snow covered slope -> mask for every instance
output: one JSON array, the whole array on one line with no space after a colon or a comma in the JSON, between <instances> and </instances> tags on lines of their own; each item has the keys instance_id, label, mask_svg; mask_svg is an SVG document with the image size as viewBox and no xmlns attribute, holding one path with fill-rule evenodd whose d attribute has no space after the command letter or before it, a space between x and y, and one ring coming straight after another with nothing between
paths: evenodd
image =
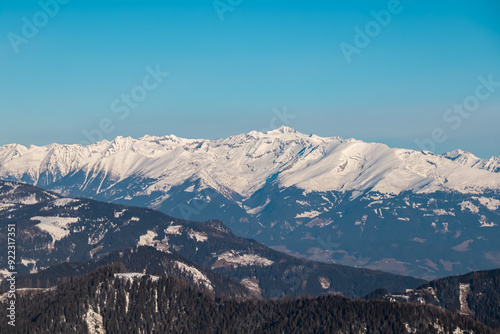
<instances>
[{"instance_id":1,"label":"snow covered slope","mask_svg":"<svg viewBox=\"0 0 500 334\"><path fill-rule=\"evenodd\" d=\"M254 131L217 140L185 139L174 136L158 137L147 136L137 139L119 137L112 141L103 141L89 146L52 144L43 147L14 145L0 146L0 178L27 182L39 186L48 186L62 179L72 178L80 190L97 194L114 188L121 182L130 178L150 180L147 187L130 196L148 194L157 191L165 193L173 186L179 185L188 180L199 180L208 187L215 189L228 198L238 197L247 198L269 181L275 179L283 187L295 186L308 191L374 191L397 194L403 191L428 192L443 190L453 190L461 192L477 192L487 188L500 189L500 176L447 157L425 152L391 148L386 145L336 137L323 138L315 135L306 135L286 127L282 128L264 133Z\"/></svg>"}]
</instances>

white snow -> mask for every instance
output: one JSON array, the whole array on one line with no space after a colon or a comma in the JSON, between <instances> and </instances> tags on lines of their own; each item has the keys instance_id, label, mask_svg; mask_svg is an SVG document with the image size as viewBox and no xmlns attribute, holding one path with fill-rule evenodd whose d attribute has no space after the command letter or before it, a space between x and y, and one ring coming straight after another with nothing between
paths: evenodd
<instances>
[{"instance_id":1,"label":"white snow","mask_svg":"<svg viewBox=\"0 0 500 334\"><path fill-rule=\"evenodd\" d=\"M493 222L488 222L487 218L483 215L481 215L479 222L480 223L480 227L494 227L499 225Z\"/></svg>"},{"instance_id":2,"label":"white snow","mask_svg":"<svg viewBox=\"0 0 500 334\"><path fill-rule=\"evenodd\" d=\"M254 215L259 213L263 211L268 204L270 203L270 199L268 198L267 198L265 203L262 205L255 208L250 208L246 209L247 213L251 215Z\"/></svg>"},{"instance_id":3,"label":"white snow","mask_svg":"<svg viewBox=\"0 0 500 334\"><path fill-rule=\"evenodd\" d=\"M489 159L480 159L470 152L460 150L456 150L451 152L443 154L443 156L449 159L466 166L477 169L481 169L493 172L500 172L500 157L492 157Z\"/></svg>"},{"instance_id":4,"label":"white snow","mask_svg":"<svg viewBox=\"0 0 500 334\"><path fill-rule=\"evenodd\" d=\"M77 217L45 217L37 216L32 218L29 220L36 221L40 221L40 223L35 226L48 233L53 237L52 247L55 242L64 238L70 233L69 229L69 225L78 222L79 218Z\"/></svg>"},{"instance_id":5,"label":"white snow","mask_svg":"<svg viewBox=\"0 0 500 334\"><path fill-rule=\"evenodd\" d=\"M31 205L36 204L39 202L36 198L36 195L34 194L32 194L28 196L17 200L15 202L20 204Z\"/></svg>"},{"instance_id":6,"label":"white snow","mask_svg":"<svg viewBox=\"0 0 500 334\"><path fill-rule=\"evenodd\" d=\"M446 210L442 209L434 209L433 212L437 215L448 215L455 216L455 213L450 211L448 213Z\"/></svg>"},{"instance_id":7,"label":"white snow","mask_svg":"<svg viewBox=\"0 0 500 334\"><path fill-rule=\"evenodd\" d=\"M36 260L32 259L21 258L21 262L23 265L28 266L30 264L34 265L33 266L33 269L30 269L30 273L37 273L38 271L36 266L37 262Z\"/></svg>"},{"instance_id":8,"label":"white snow","mask_svg":"<svg viewBox=\"0 0 500 334\"><path fill-rule=\"evenodd\" d=\"M470 292L470 284L466 284L460 283L459 286L459 292L460 312L462 314L471 314L471 311L468 305L467 299L468 295Z\"/></svg>"},{"instance_id":9,"label":"white snow","mask_svg":"<svg viewBox=\"0 0 500 334\"><path fill-rule=\"evenodd\" d=\"M479 213L479 208L472 203L473 202L467 201L462 201L464 202L460 203L461 209L461 211L469 210L470 212L475 214Z\"/></svg>"},{"instance_id":10,"label":"white snow","mask_svg":"<svg viewBox=\"0 0 500 334\"><path fill-rule=\"evenodd\" d=\"M482 204L480 205L486 206L489 210L493 211L497 210L500 206L500 200L498 200L493 198L479 197L474 197Z\"/></svg>"},{"instance_id":11,"label":"white snow","mask_svg":"<svg viewBox=\"0 0 500 334\"><path fill-rule=\"evenodd\" d=\"M11 275L10 271L9 271L6 269L0 269L0 283L6 278L10 277Z\"/></svg>"},{"instance_id":12,"label":"white snow","mask_svg":"<svg viewBox=\"0 0 500 334\"><path fill-rule=\"evenodd\" d=\"M57 198L54 202L53 200L53 205L57 207L62 207L66 206L71 203L79 202L79 200L70 198L62 198L58 199Z\"/></svg>"},{"instance_id":13,"label":"white snow","mask_svg":"<svg viewBox=\"0 0 500 334\"><path fill-rule=\"evenodd\" d=\"M194 184L190 186L183 191L187 192L194 192L195 185Z\"/></svg>"},{"instance_id":14,"label":"white snow","mask_svg":"<svg viewBox=\"0 0 500 334\"><path fill-rule=\"evenodd\" d=\"M203 232L199 232L191 230L188 233L189 238L194 239L198 242L204 242L208 240L208 238L207 234Z\"/></svg>"},{"instance_id":15,"label":"white snow","mask_svg":"<svg viewBox=\"0 0 500 334\"><path fill-rule=\"evenodd\" d=\"M15 205L11 203L1 203L0 201L0 211L2 211L10 208Z\"/></svg>"},{"instance_id":16,"label":"white snow","mask_svg":"<svg viewBox=\"0 0 500 334\"><path fill-rule=\"evenodd\" d=\"M327 219L315 218L308 222L305 226L310 227L318 227L322 228L331 224L332 222L333 224L333 220L329 219Z\"/></svg>"},{"instance_id":17,"label":"white snow","mask_svg":"<svg viewBox=\"0 0 500 334\"><path fill-rule=\"evenodd\" d=\"M88 333L93 334L106 334L106 331L103 324L103 319L101 315L93 310L89 305L89 308L87 312L83 317L87 325Z\"/></svg>"},{"instance_id":18,"label":"white snow","mask_svg":"<svg viewBox=\"0 0 500 334\"><path fill-rule=\"evenodd\" d=\"M366 206L369 207L370 207L375 204L383 204L383 201L381 200L376 200L378 201L373 201Z\"/></svg>"},{"instance_id":19,"label":"white snow","mask_svg":"<svg viewBox=\"0 0 500 334\"><path fill-rule=\"evenodd\" d=\"M274 262L268 259L259 256L255 254L246 254L238 252L233 251L229 251L222 254L218 255L216 264L211 267L214 268L228 264L235 266L268 266L274 263Z\"/></svg>"},{"instance_id":20,"label":"white snow","mask_svg":"<svg viewBox=\"0 0 500 334\"><path fill-rule=\"evenodd\" d=\"M131 284L134 281L140 281L143 277L147 275L148 274L140 273L117 273L113 275L115 279L121 279L129 281L130 281ZM159 280L159 276L154 275L150 275L150 279L155 282Z\"/></svg>"},{"instance_id":21,"label":"white snow","mask_svg":"<svg viewBox=\"0 0 500 334\"><path fill-rule=\"evenodd\" d=\"M118 137L111 142L106 140L88 146L70 145L25 146L14 144L0 147L0 178L31 179L33 184L37 184L42 172L55 180L71 174L83 173L85 180L76 185L83 191L96 179L106 174L107 188L99 188L96 192L101 192L130 177L138 176L153 181L140 191L142 195L157 192L167 193L171 187L182 184L187 181L200 180L200 187L209 187L228 197L237 192L245 198L254 193L274 176L280 187L296 186L307 192L312 191L351 190L358 195L367 190L389 194L397 194L403 191L430 192L441 190L453 190L466 193L479 193L485 189L500 189L500 173L493 172L492 163L500 162L500 158L482 163L483 168L478 167L481 163L470 164L445 156L410 150L390 148L386 145L336 137L323 137L306 135L285 127L264 133L255 131L215 140L179 138L173 135L161 137L147 136L137 139ZM27 198L24 203L33 203L35 198ZM124 194L125 198L130 198L138 193Z\"/></svg>"},{"instance_id":22,"label":"white snow","mask_svg":"<svg viewBox=\"0 0 500 334\"><path fill-rule=\"evenodd\" d=\"M160 251L168 253L172 253L169 250L170 246L167 241L169 241L167 236L165 236L163 240L155 240L155 238L159 236L158 235L155 231L149 230L145 233L147 234L142 235L139 237L139 241L137 242L137 246L148 246L153 247Z\"/></svg>"},{"instance_id":23,"label":"white snow","mask_svg":"<svg viewBox=\"0 0 500 334\"><path fill-rule=\"evenodd\" d=\"M298 218L312 218L316 217L321 214L321 212L313 210L309 211L307 211L300 214L298 214L295 216L296 220Z\"/></svg>"},{"instance_id":24,"label":"white snow","mask_svg":"<svg viewBox=\"0 0 500 334\"><path fill-rule=\"evenodd\" d=\"M247 288L250 292L254 294L254 295L261 296L261 289L260 289L258 280L255 278L245 278L241 280L240 283Z\"/></svg>"},{"instance_id":25,"label":"white snow","mask_svg":"<svg viewBox=\"0 0 500 334\"><path fill-rule=\"evenodd\" d=\"M159 235L155 232L150 230L148 230L146 234L140 236L139 240L137 244L139 246L151 246L151 247L155 246L154 238L155 238Z\"/></svg>"},{"instance_id":26,"label":"white snow","mask_svg":"<svg viewBox=\"0 0 500 334\"><path fill-rule=\"evenodd\" d=\"M205 275L200 271L196 268L187 265L187 264L177 261L175 261L175 265L183 272L188 273L193 279L196 284L199 285L206 287L209 291L213 291L213 287L211 282L206 275Z\"/></svg>"},{"instance_id":27,"label":"white snow","mask_svg":"<svg viewBox=\"0 0 500 334\"><path fill-rule=\"evenodd\" d=\"M180 235L182 234L181 230L183 226L181 225L170 225L172 226L168 226L166 230L165 228L165 233L168 234L176 235Z\"/></svg>"},{"instance_id":28,"label":"white snow","mask_svg":"<svg viewBox=\"0 0 500 334\"><path fill-rule=\"evenodd\" d=\"M120 211L115 211L114 213L114 217L117 218L121 217L127 210L125 209Z\"/></svg>"},{"instance_id":29,"label":"white snow","mask_svg":"<svg viewBox=\"0 0 500 334\"><path fill-rule=\"evenodd\" d=\"M329 279L325 277L319 277L319 282L323 289L325 290L329 288L331 283Z\"/></svg>"},{"instance_id":30,"label":"white snow","mask_svg":"<svg viewBox=\"0 0 500 334\"><path fill-rule=\"evenodd\" d=\"M417 329L411 327L411 325L410 327L408 323L405 323L405 328L407 332L411 334L415 334L417 333Z\"/></svg>"}]
</instances>

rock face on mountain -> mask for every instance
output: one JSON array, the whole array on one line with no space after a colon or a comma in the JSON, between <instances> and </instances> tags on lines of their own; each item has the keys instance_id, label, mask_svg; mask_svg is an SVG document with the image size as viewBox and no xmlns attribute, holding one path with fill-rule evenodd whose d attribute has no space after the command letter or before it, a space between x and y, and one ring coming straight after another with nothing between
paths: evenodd
<instances>
[{"instance_id":1,"label":"rock face on mountain","mask_svg":"<svg viewBox=\"0 0 500 334\"><path fill-rule=\"evenodd\" d=\"M238 235L253 238L276 249L300 256L327 262L381 269L428 279L482 269L491 269L500 266L500 246L495 242L500 236L500 176L497 158L481 160L466 152L457 151L441 156L426 152L390 148L385 145L335 137L326 138L298 133L292 129L284 127L267 133L253 132L216 140L186 139L173 136L159 137L147 136L137 139L119 137L112 141L103 141L89 146L52 144L44 147L12 145L0 147L0 178L25 182L72 197L82 196L115 203L153 208L175 217L202 221L219 218Z\"/></svg>"}]
</instances>

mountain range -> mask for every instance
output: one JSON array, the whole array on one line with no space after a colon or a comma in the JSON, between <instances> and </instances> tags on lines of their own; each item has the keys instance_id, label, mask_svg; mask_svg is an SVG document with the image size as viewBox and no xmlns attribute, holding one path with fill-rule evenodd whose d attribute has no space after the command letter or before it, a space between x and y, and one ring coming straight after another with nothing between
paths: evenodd
<instances>
[{"instance_id":1,"label":"mountain range","mask_svg":"<svg viewBox=\"0 0 500 334\"><path fill-rule=\"evenodd\" d=\"M430 279L482 269L492 269L500 266L500 210L500 158L480 159L469 152L457 150L440 156L430 152L391 148L383 144L362 142L358 140L302 134L290 128L282 128L264 133L255 131L215 140L179 138L173 135L162 137L147 136L137 139L119 137L111 141L103 141L88 146L51 144L43 147L12 144L0 147L0 179L24 182L71 197L86 197L118 204L144 207L159 210L173 217L199 221L220 220L239 236L251 238L277 250L297 256L325 262L383 270Z\"/></svg>"},{"instance_id":2,"label":"mountain range","mask_svg":"<svg viewBox=\"0 0 500 334\"><path fill-rule=\"evenodd\" d=\"M304 332L460 333L494 333L500 326L498 309L500 271L496 270L478 272L426 282L417 278L297 258L267 247L254 240L237 236L219 220L200 222L172 217L153 209L103 202L90 199L69 197L24 183L0 180L0 240L6 241L8 224L16 225L16 272L16 310L20 315L14 332L63 333L173 332L291 332L299 327ZM1 314L6 315L10 283L2 278L8 275L6 257L0 255L0 295ZM321 246L326 250L336 245L327 237ZM13 331L5 322L0 325L0 331ZM318 251L313 257L322 259L323 253ZM351 197L349 206L356 202ZM495 250L493 241L489 247Z\"/></svg>"}]
</instances>

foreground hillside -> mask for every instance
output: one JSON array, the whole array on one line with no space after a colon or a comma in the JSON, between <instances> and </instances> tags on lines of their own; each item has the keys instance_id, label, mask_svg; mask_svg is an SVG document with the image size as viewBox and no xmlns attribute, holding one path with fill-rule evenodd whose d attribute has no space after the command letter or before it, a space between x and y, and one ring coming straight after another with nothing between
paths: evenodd
<instances>
[{"instance_id":1,"label":"foreground hillside","mask_svg":"<svg viewBox=\"0 0 500 334\"><path fill-rule=\"evenodd\" d=\"M170 253L159 251L152 247L146 246L138 246L138 247L116 251L110 253L86 262L79 263L65 262L50 267L41 271L16 277L16 288L21 289L41 289L51 288L87 274L102 266L108 265L119 262L125 265L128 270L139 273L146 273L158 276L166 275L171 277L175 277L205 292L210 293L217 297L227 297L247 299L252 298L261 298L260 294L256 291L249 289L252 285L246 285L202 267L175 253ZM0 283L0 293L9 291L9 282L5 280Z\"/></svg>"},{"instance_id":2,"label":"foreground hillside","mask_svg":"<svg viewBox=\"0 0 500 334\"><path fill-rule=\"evenodd\" d=\"M385 288L392 292L416 287L426 282L418 279L371 270L328 264L296 258L271 249L253 240L237 237L219 221L196 222L177 219L153 210L80 199L67 198L20 183L0 182L0 202L3 206L0 210L0 241L6 238L7 224L17 224L17 255L20 262L16 267L19 275L38 272L46 268L65 262L85 262L105 256L109 253L139 246L151 246L159 252L177 254L183 258L182 263L197 270L211 271L251 288L254 293L263 297L300 296L306 295L339 294L349 297L360 297L378 288ZM0 260L4 267L0 267L0 274L6 274L6 258L0 253Z\"/></svg>"},{"instance_id":3,"label":"foreground hillside","mask_svg":"<svg viewBox=\"0 0 500 334\"><path fill-rule=\"evenodd\" d=\"M393 301L435 305L454 312L469 316L493 328L500 328L500 269L497 270L474 272L465 275L442 278L425 284L418 288L413 290L409 290L404 293L398 294L391 294L380 290L367 297L370 299L380 299Z\"/></svg>"},{"instance_id":4,"label":"foreground hillside","mask_svg":"<svg viewBox=\"0 0 500 334\"><path fill-rule=\"evenodd\" d=\"M212 295L200 291L173 277L161 277L128 273L121 262L98 269L83 277L49 290L26 290L18 297L18 312L24 316L19 318L14 332L21 333L167 333L356 333L494 333L494 331L464 315L455 314L432 306L394 303L383 301L355 301L336 296L313 298L255 301L241 301L233 299L214 299ZM12 331L5 321L0 326L0 332ZM6 307L0 307L0 317L5 318Z\"/></svg>"}]
</instances>

